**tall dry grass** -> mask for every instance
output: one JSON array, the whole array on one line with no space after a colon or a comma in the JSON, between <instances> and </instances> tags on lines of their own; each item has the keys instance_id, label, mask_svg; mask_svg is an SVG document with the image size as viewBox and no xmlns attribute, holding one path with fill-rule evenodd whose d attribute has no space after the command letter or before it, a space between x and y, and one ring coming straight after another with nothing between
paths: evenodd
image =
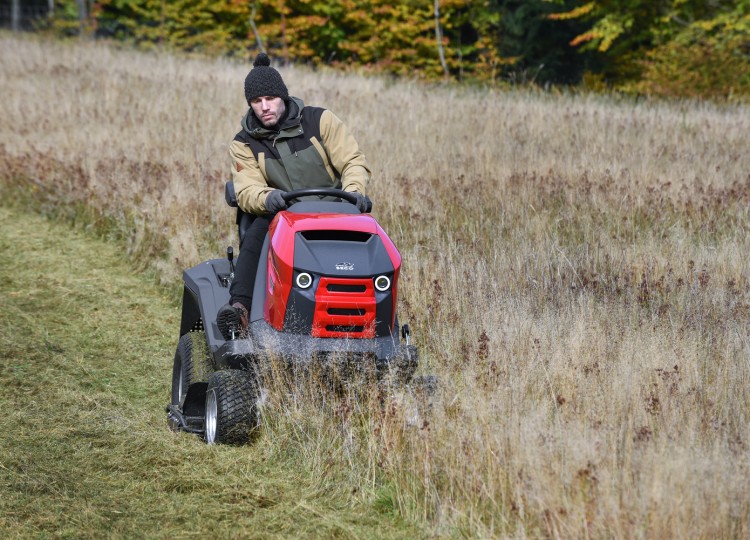
<instances>
[{"instance_id":1,"label":"tall dry grass","mask_svg":"<svg viewBox=\"0 0 750 540\"><path fill-rule=\"evenodd\" d=\"M748 439L750 373L748 235L750 196L750 109L691 102L650 103L587 95L558 95L437 87L286 67L281 71L292 94L333 110L350 125L373 166L374 213L402 251L401 320L411 322L426 372L438 374L441 383L430 412L416 427L405 421L409 408L393 397L381 408L357 394L342 400L308 400L284 391L271 398L265 436L289 443L317 470L334 469L383 487L382 505L429 526L438 534L509 537L742 537L750 534ZM22 40L0 37L0 170L6 197L21 186L41 209L96 225L106 222L142 266L157 269L164 283L176 288L180 269L221 253L234 240L233 215L223 202L223 184L229 173L226 149L246 108L241 87L248 65L145 54L101 46Z\"/></svg>"}]
</instances>

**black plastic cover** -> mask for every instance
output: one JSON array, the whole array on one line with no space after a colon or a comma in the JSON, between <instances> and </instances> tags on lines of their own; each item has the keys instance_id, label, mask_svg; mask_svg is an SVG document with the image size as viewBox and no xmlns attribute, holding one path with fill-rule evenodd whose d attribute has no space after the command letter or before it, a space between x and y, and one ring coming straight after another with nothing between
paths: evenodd
<instances>
[{"instance_id":1,"label":"black plastic cover","mask_svg":"<svg viewBox=\"0 0 750 540\"><path fill-rule=\"evenodd\" d=\"M211 259L183 272L183 278L185 285L185 295L194 297L194 305L198 308L204 327L209 348L212 352L217 350L225 341L221 335L216 322L216 316L220 307L228 303L230 298L229 289L221 285L220 275L230 273L231 269L227 259ZM185 316L185 302L183 298L183 319Z\"/></svg>"},{"instance_id":2,"label":"black plastic cover","mask_svg":"<svg viewBox=\"0 0 750 540\"><path fill-rule=\"evenodd\" d=\"M294 268L325 276L353 278L358 277L372 277L383 274L392 274L395 269L388 253L379 236L373 235L365 242L347 240L347 231L342 231L341 238L337 240L306 240L302 232L295 235L294 262Z\"/></svg>"}]
</instances>

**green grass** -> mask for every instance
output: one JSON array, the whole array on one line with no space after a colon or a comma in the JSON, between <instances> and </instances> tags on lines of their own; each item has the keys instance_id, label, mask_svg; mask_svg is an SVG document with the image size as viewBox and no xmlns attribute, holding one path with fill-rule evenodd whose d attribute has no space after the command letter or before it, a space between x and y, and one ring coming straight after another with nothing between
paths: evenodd
<instances>
[{"instance_id":1,"label":"green grass","mask_svg":"<svg viewBox=\"0 0 750 540\"><path fill-rule=\"evenodd\" d=\"M0 208L0 407L0 537L199 537L297 537L352 538L418 537L423 535L397 517L387 499L388 485L361 486L354 475L317 469L299 458L295 446L280 444L263 433L251 447L207 446L195 436L168 431L164 407L168 401L172 359L179 326L179 308L169 301L170 291L160 290L150 278L135 274L119 248L18 209Z\"/></svg>"}]
</instances>

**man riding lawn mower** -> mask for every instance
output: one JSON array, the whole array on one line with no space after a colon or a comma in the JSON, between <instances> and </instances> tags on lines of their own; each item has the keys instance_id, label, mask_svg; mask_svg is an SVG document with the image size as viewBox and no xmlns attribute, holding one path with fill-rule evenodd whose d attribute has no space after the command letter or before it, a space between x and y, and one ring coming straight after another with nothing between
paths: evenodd
<instances>
[{"instance_id":1,"label":"man riding lawn mower","mask_svg":"<svg viewBox=\"0 0 750 540\"><path fill-rule=\"evenodd\" d=\"M167 409L172 428L203 434L208 442L244 443L258 424L258 366L272 357L297 365L323 360L337 354L356 367L373 366L379 379L386 375L407 383L417 367L417 349L409 343L409 326L400 327L396 313L397 289L401 258L397 249L369 212L372 205L364 193L371 174L364 156L342 122L328 110L305 106L300 99L289 96L285 84L265 53L260 53L245 81L245 94L250 108L242 121L242 128L230 146L233 180L226 185L227 203L238 208L240 253L235 267L230 247L227 258L207 261L184 272L185 281L180 339L174 359L171 405Z\"/></svg>"},{"instance_id":2,"label":"man riding lawn mower","mask_svg":"<svg viewBox=\"0 0 750 540\"><path fill-rule=\"evenodd\" d=\"M241 123L242 127L230 145L229 153L232 159L232 174L239 207L238 220L241 230L241 241L236 276L230 288L230 304L219 313L219 324L227 339L232 332L244 331L248 322L248 310L252 303L253 283L263 242L273 215L288 206L281 193L303 188L338 188L353 194L357 208L362 212L366 211L368 202L364 194L371 173L363 154L343 123L330 111L316 107L305 107L301 99L289 96L287 88L278 72L270 66L270 58L264 53L260 53L245 80L245 96L250 108Z\"/></svg>"}]
</instances>

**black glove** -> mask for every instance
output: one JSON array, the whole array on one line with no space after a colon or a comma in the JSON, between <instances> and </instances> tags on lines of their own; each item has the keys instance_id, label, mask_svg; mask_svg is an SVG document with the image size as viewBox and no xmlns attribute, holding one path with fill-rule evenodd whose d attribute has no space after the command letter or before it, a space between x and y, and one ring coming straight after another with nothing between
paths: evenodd
<instances>
[{"instance_id":1,"label":"black glove","mask_svg":"<svg viewBox=\"0 0 750 540\"><path fill-rule=\"evenodd\" d=\"M283 197L283 192L277 189L270 192L266 198L265 205L267 212L274 214L279 211L287 208L287 204Z\"/></svg>"},{"instance_id":2,"label":"black glove","mask_svg":"<svg viewBox=\"0 0 750 540\"><path fill-rule=\"evenodd\" d=\"M365 213L370 211L372 207L372 204L369 198L362 194L358 192L351 192L357 199L355 205L361 213Z\"/></svg>"}]
</instances>

